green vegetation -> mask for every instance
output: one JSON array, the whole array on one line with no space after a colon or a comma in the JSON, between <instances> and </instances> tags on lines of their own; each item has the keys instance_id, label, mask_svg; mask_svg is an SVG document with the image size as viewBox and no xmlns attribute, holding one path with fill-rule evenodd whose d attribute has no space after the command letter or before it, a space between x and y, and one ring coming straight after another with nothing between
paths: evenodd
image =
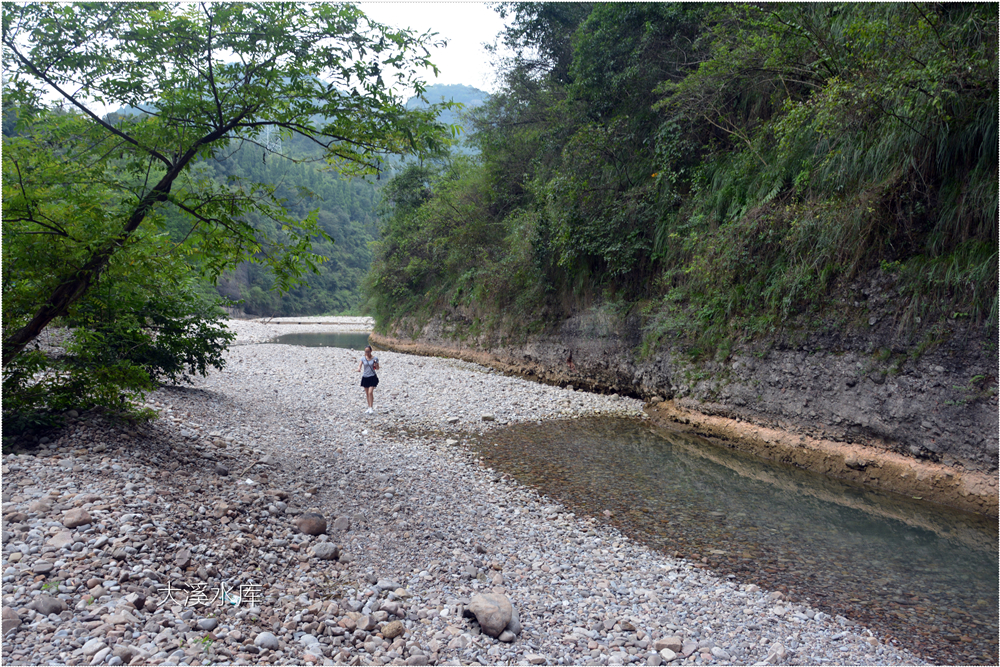
<instances>
[{"instance_id":1,"label":"green vegetation","mask_svg":"<svg viewBox=\"0 0 1000 667\"><path fill-rule=\"evenodd\" d=\"M866 303L853 304L849 287L876 280L892 293L891 314L899 325L937 331L936 323L955 315L997 328L997 27L995 7L983 4L795 4L759 5L504 3L498 9L514 20L501 37L517 54L504 63L504 87L471 115L479 156L408 170L388 184L373 267L365 288L379 327L408 318L420 321L446 308L508 334L551 325L579 309L604 301L644 317L648 350L677 341L697 357L726 357L735 344L834 321L838 326L867 323Z\"/></svg>"},{"instance_id":2,"label":"green vegetation","mask_svg":"<svg viewBox=\"0 0 1000 667\"><path fill-rule=\"evenodd\" d=\"M433 68L424 49L431 37L373 23L351 4L61 4L31 3L6 7L3 13L3 378L4 435L57 422L63 411L101 406L137 416L133 401L162 381L176 382L224 363L222 352L230 341L211 282L224 281L261 312L271 307L260 285L291 293L299 309L322 311L350 307L354 288L364 269L374 193L370 183L350 184L340 174L377 175L394 153L439 153L448 140L446 129L434 120L439 108L406 109L397 89L425 90L417 72ZM35 340L51 324L67 325L73 332L62 357L41 351ZM338 274L321 275L325 296L318 300L305 290L322 263L338 264ZM119 110L103 117L94 110L104 106Z\"/></svg>"}]
</instances>

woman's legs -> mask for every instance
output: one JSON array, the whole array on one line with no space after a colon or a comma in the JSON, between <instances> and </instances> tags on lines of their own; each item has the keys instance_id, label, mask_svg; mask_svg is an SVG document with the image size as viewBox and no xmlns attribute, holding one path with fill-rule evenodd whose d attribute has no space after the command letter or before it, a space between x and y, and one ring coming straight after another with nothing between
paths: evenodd
<instances>
[{"instance_id":1,"label":"woman's legs","mask_svg":"<svg viewBox=\"0 0 1000 667\"><path fill-rule=\"evenodd\" d=\"M373 407L373 397L374 387L365 387L366 396L368 407L371 408Z\"/></svg>"}]
</instances>

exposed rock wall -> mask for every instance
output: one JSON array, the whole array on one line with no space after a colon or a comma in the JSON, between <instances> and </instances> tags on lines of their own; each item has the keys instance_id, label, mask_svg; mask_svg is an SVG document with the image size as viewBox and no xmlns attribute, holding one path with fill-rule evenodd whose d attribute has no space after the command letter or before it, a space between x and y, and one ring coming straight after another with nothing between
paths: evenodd
<instances>
[{"instance_id":1,"label":"exposed rock wall","mask_svg":"<svg viewBox=\"0 0 1000 667\"><path fill-rule=\"evenodd\" d=\"M419 328L405 321L387 336L375 336L376 345L419 353L456 356L548 382L668 401L650 413L662 420L722 438L744 450L822 472L988 514L997 513L998 418L996 354L973 328L954 321L952 330L929 349L916 353L916 343L902 344L887 324L865 332L843 333L829 329L802 335L795 344L778 341L758 350L735 350L727 360L695 362L683 350L669 347L647 357L641 353L642 327L637 317L621 319L598 307L565 320L556 332L535 335L514 343L497 335L462 338L471 323L456 312L446 313ZM803 449L820 452L806 457Z\"/></svg>"}]
</instances>

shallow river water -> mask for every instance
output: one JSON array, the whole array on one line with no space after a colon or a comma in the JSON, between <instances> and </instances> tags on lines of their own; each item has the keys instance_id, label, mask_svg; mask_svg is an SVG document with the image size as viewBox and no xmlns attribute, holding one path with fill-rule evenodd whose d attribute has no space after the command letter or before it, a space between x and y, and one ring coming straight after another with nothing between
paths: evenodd
<instances>
[{"instance_id":1,"label":"shallow river water","mask_svg":"<svg viewBox=\"0 0 1000 667\"><path fill-rule=\"evenodd\" d=\"M361 332L339 332L335 333L294 333L280 335L269 342L276 344L295 345L307 347L335 347L361 351L369 344L369 334Z\"/></svg>"},{"instance_id":2,"label":"shallow river water","mask_svg":"<svg viewBox=\"0 0 1000 667\"><path fill-rule=\"evenodd\" d=\"M791 597L828 612L852 618L938 663L998 664L998 538L996 521L842 482L797 469L752 458L703 439L656 428L637 420L595 418L519 425L485 435L473 445L488 465L536 488L581 513L596 516L655 547L699 563L720 574L786 592Z\"/></svg>"}]
</instances>

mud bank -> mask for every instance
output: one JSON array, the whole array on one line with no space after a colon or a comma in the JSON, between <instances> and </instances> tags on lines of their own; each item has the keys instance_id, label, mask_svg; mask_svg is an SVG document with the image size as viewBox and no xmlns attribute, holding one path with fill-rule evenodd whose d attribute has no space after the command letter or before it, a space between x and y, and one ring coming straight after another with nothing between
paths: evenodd
<instances>
[{"instance_id":1,"label":"mud bank","mask_svg":"<svg viewBox=\"0 0 1000 667\"><path fill-rule=\"evenodd\" d=\"M647 404L646 411L659 426L711 438L728 446L764 459L777 461L837 478L851 481L882 490L906 495L975 513L995 517L998 513L998 488L996 475L953 468L940 463L917 459L871 446L845 443L795 434L742 421L704 414L681 407L672 401Z\"/></svg>"},{"instance_id":2,"label":"mud bank","mask_svg":"<svg viewBox=\"0 0 1000 667\"><path fill-rule=\"evenodd\" d=\"M725 362L694 362L681 352L669 349L644 358L640 356L641 326L637 319L620 320L594 309L566 320L558 331L517 341L496 337L462 338L467 324L458 313L448 313L419 327L406 322L388 335L372 334L372 342L380 348L421 355L459 358L546 383L635 396L650 400L646 411L662 425L716 438L736 449L831 476L989 516L998 515L997 453L998 437L996 366L981 341L970 335L953 335L931 352L901 364L906 348L880 345L875 334L863 340L839 334L814 335L793 346L776 345L766 350L733 352Z\"/></svg>"}]
</instances>

